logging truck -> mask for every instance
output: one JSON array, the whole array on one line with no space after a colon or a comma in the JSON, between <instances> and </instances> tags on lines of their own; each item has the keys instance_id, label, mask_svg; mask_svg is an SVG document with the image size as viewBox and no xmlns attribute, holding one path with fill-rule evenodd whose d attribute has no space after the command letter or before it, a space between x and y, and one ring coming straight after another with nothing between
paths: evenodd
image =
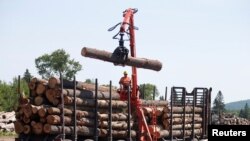
<instances>
[{"instance_id":1,"label":"logging truck","mask_svg":"<svg viewBox=\"0 0 250 141\"><path fill-rule=\"evenodd\" d=\"M74 79L74 81L65 80L62 76L58 77L51 77L47 80L36 78L31 79L29 84L30 94L30 98L24 98L20 97L19 106L16 112L17 121L14 123L16 133L18 133L16 140L35 141L71 140L74 141L116 141L120 140L135 141L150 141L173 140L183 140L206 139L208 134L208 124L210 124L211 88L198 87L189 92L183 87L171 87L170 100L167 100L167 87L164 100L149 100L144 100L144 90L140 91L137 82L137 68L152 69L150 70L160 71L162 67L162 63L157 60L136 57L134 30L138 29L134 24L133 16L139 10L129 8L123 12L123 21L110 28L110 32L120 25L119 31L113 38L119 40L119 46L115 49L113 53L101 50L85 47L81 51L82 56L102 60L113 63L116 65L123 66L127 65L132 67L132 84L125 90L117 90L112 87L112 82L107 86L102 86L98 85L98 79L96 79L94 84L85 83ZM124 46L124 35L129 34L130 50Z\"/></svg>"}]
</instances>

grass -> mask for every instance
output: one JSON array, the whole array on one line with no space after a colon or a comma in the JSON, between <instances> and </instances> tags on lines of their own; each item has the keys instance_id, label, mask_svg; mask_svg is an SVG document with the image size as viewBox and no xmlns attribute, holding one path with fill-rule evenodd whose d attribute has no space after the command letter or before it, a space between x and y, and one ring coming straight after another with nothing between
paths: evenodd
<instances>
[{"instance_id":1,"label":"grass","mask_svg":"<svg viewBox=\"0 0 250 141\"><path fill-rule=\"evenodd\" d=\"M17 136L17 134L13 131L14 132L10 132L0 131L0 137L7 136Z\"/></svg>"}]
</instances>

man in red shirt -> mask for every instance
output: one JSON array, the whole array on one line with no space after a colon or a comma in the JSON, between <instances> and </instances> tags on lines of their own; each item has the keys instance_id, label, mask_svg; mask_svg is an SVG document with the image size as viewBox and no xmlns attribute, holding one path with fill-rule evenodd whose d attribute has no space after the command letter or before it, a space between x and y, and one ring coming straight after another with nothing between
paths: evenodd
<instances>
[{"instance_id":1,"label":"man in red shirt","mask_svg":"<svg viewBox=\"0 0 250 141\"><path fill-rule=\"evenodd\" d=\"M127 90L131 83L131 80L129 76L128 78L128 74L127 71L124 71L123 75L124 74L123 78L122 76L119 82L120 86L120 90Z\"/></svg>"}]
</instances>

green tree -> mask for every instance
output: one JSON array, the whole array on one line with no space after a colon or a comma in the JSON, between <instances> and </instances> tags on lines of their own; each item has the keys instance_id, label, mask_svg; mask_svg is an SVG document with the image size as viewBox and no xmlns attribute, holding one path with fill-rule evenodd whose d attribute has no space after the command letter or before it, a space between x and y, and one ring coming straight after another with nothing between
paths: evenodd
<instances>
[{"instance_id":1,"label":"green tree","mask_svg":"<svg viewBox=\"0 0 250 141\"><path fill-rule=\"evenodd\" d=\"M244 118L244 112L241 108L239 115L239 117Z\"/></svg>"},{"instance_id":2,"label":"green tree","mask_svg":"<svg viewBox=\"0 0 250 141\"><path fill-rule=\"evenodd\" d=\"M244 117L242 117L247 119L250 118L249 109L248 103L246 103L244 107L244 111L243 109L244 113Z\"/></svg>"},{"instance_id":3,"label":"green tree","mask_svg":"<svg viewBox=\"0 0 250 141\"><path fill-rule=\"evenodd\" d=\"M45 54L35 59L35 63L38 70L38 72L42 77L43 78L47 79L52 76L55 75L59 76L60 72L61 72L63 77L66 79L67 79L71 80L76 73L82 69L82 67L79 62L75 61L74 59L70 59L70 55L66 53L63 49L59 49L49 54Z\"/></svg>"},{"instance_id":4,"label":"green tree","mask_svg":"<svg viewBox=\"0 0 250 141\"><path fill-rule=\"evenodd\" d=\"M146 84L140 84L139 89L141 94L145 93L144 94L144 98L148 100L153 99L153 95L155 92L155 97L158 97L159 96L159 92L156 86L152 84L148 83Z\"/></svg>"},{"instance_id":5,"label":"green tree","mask_svg":"<svg viewBox=\"0 0 250 141\"><path fill-rule=\"evenodd\" d=\"M92 84L96 83L95 82L95 80L93 79L87 79L86 78L85 83Z\"/></svg>"},{"instance_id":6,"label":"green tree","mask_svg":"<svg viewBox=\"0 0 250 141\"><path fill-rule=\"evenodd\" d=\"M225 112L225 108L224 99L223 95L221 91L219 91L216 97L213 102L213 111L218 114L222 113L220 112Z\"/></svg>"},{"instance_id":7,"label":"green tree","mask_svg":"<svg viewBox=\"0 0 250 141\"><path fill-rule=\"evenodd\" d=\"M22 79L26 81L28 84L29 82L32 77L32 76L28 69L25 70L27 71L25 71Z\"/></svg>"},{"instance_id":8,"label":"green tree","mask_svg":"<svg viewBox=\"0 0 250 141\"><path fill-rule=\"evenodd\" d=\"M11 111L16 109L18 104L18 100L20 96L20 94L18 92L18 79L16 78L14 78L13 81L14 82L8 83L1 81L0 82L0 111ZM25 93L27 95L29 91L27 83L26 84L25 80L21 80L20 85L20 93Z\"/></svg>"}]
</instances>

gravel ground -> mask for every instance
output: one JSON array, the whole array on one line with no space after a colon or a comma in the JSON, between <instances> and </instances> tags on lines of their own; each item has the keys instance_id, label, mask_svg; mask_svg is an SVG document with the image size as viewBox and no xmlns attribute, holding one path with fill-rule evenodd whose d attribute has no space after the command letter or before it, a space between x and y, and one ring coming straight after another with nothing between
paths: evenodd
<instances>
[{"instance_id":1,"label":"gravel ground","mask_svg":"<svg viewBox=\"0 0 250 141\"><path fill-rule=\"evenodd\" d=\"M9 137L5 136L4 137L0 137L0 141L15 141L15 137L11 136L13 137Z\"/></svg>"}]
</instances>

